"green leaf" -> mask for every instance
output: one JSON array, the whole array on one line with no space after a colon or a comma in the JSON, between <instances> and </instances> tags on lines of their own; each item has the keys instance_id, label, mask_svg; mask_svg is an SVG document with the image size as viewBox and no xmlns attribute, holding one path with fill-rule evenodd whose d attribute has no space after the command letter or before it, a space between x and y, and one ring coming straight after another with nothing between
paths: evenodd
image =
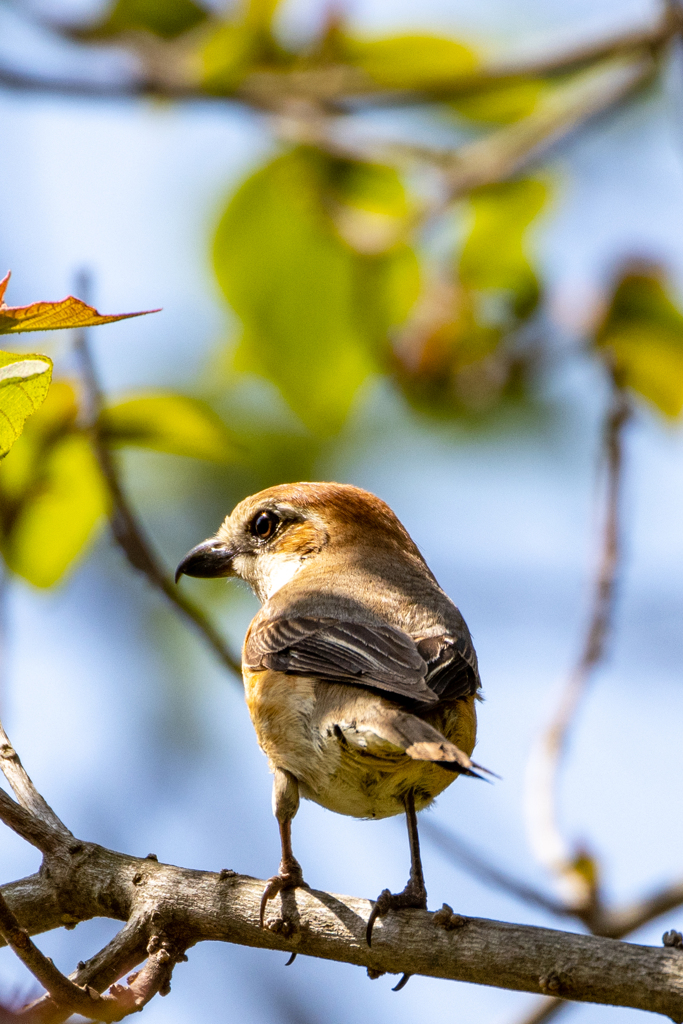
<instances>
[{"instance_id":1,"label":"green leaf","mask_svg":"<svg viewBox=\"0 0 683 1024\"><path fill-rule=\"evenodd\" d=\"M472 225L460 256L458 274L463 284L482 293L484 302L490 305L490 320L503 322L508 313L516 317L526 316L533 310L539 298L539 283L526 251L526 232L534 219L544 206L547 196L547 185L539 179L526 178L485 186L472 192L469 199Z\"/></svg>"},{"instance_id":2,"label":"green leaf","mask_svg":"<svg viewBox=\"0 0 683 1024\"><path fill-rule=\"evenodd\" d=\"M405 280L408 261L403 247L375 256L357 253L339 235L325 210L335 182L335 163L312 151L299 148L267 164L248 179L235 194L219 226L214 249L214 266L223 291L243 324L244 332L236 354L236 367L265 376L278 386L286 400L310 428L323 433L339 429L361 384L374 369L378 337L399 321L403 311L394 307L396 269L400 265ZM366 287L368 275L374 275L373 288Z\"/></svg>"},{"instance_id":3,"label":"green leaf","mask_svg":"<svg viewBox=\"0 0 683 1024\"><path fill-rule=\"evenodd\" d=\"M457 41L425 34L407 34L393 37L374 39L347 39L346 44L347 59L366 72L373 80L375 84L386 88L412 90L444 85L472 75L477 68L478 60L472 49Z\"/></svg>"},{"instance_id":4,"label":"green leaf","mask_svg":"<svg viewBox=\"0 0 683 1024\"><path fill-rule=\"evenodd\" d=\"M21 433L25 421L45 400L50 384L52 372L52 362L48 357L41 355L21 355L0 351L0 458L5 456Z\"/></svg>"},{"instance_id":5,"label":"green leaf","mask_svg":"<svg viewBox=\"0 0 683 1024\"><path fill-rule=\"evenodd\" d=\"M528 78L494 82L484 82L481 87L448 101L448 107L452 108L458 115L467 119L488 124L508 124L527 116L535 110L539 102L549 92L550 86L543 79Z\"/></svg>"},{"instance_id":6,"label":"green leaf","mask_svg":"<svg viewBox=\"0 0 683 1024\"><path fill-rule=\"evenodd\" d=\"M223 463L233 461L239 457L239 446L223 422L206 403L178 394L155 394L130 398L107 408L102 415L100 425L105 437L114 444L131 445L168 453L193 457Z\"/></svg>"},{"instance_id":7,"label":"green leaf","mask_svg":"<svg viewBox=\"0 0 683 1024\"><path fill-rule=\"evenodd\" d=\"M241 4L236 16L217 25L203 42L198 53L201 84L206 91L219 95L232 92L255 66L269 66L281 64L286 56L272 34L271 25L279 0L247 0Z\"/></svg>"},{"instance_id":8,"label":"green leaf","mask_svg":"<svg viewBox=\"0 0 683 1024\"><path fill-rule=\"evenodd\" d=\"M6 561L10 569L37 587L46 588L58 582L83 552L108 508L108 495L88 439L82 434L74 433L61 438L52 446L30 494L22 504L3 545Z\"/></svg>"},{"instance_id":9,"label":"green leaf","mask_svg":"<svg viewBox=\"0 0 683 1024\"><path fill-rule=\"evenodd\" d=\"M105 38L122 33L141 30L150 32L165 39L171 39L197 26L209 16L207 10L192 0L116 0L97 23L72 33L82 39L94 39Z\"/></svg>"},{"instance_id":10,"label":"green leaf","mask_svg":"<svg viewBox=\"0 0 683 1024\"><path fill-rule=\"evenodd\" d=\"M0 522L11 519L24 496L32 486L40 471L40 463L46 452L57 438L74 430L78 411L75 389L66 381L53 381L43 405L27 421L22 434L12 448L11 454L0 463Z\"/></svg>"},{"instance_id":11,"label":"green leaf","mask_svg":"<svg viewBox=\"0 0 683 1024\"><path fill-rule=\"evenodd\" d=\"M617 284L606 316L596 332L595 343L607 356L615 372L618 381L648 400L663 414L672 418L679 416L683 410L683 315L667 293L662 272L652 266L626 273Z\"/></svg>"}]
</instances>

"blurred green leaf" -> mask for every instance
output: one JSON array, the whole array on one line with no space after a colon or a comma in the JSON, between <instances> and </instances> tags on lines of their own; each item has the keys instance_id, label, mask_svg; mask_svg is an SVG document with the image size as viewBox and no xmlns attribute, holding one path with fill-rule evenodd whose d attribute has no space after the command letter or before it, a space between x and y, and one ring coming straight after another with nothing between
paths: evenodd
<instances>
[{"instance_id":1,"label":"blurred green leaf","mask_svg":"<svg viewBox=\"0 0 683 1024\"><path fill-rule=\"evenodd\" d=\"M199 50L200 78L202 86L209 92L219 95L233 91L247 74L257 66L282 64L285 54L272 34L272 22L279 0L244 0L234 16L216 25L202 42Z\"/></svg>"},{"instance_id":2,"label":"blurred green leaf","mask_svg":"<svg viewBox=\"0 0 683 1024\"><path fill-rule=\"evenodd\" d=\"M461 116L470 120L491 124L508 124L527 116L533 112L539 102L551 88L543 79L527 78L495 82L484 82L481 88L464 93L460 96L448 101L448 106Z\"/></svg>"},{"instance_id":3,"label":"blurred green leaf","mask_svg":"<svg viewBox=\"0 0 683 1024\"><path fill-rule=\"evenodd\" d=\"M0 458L5 456L21 433L26 420L44 401L47 395L52 375L52 361L46 356L33 354L23 355L0 351Z\"/></svg>"},{"instance_id":4,"label":"blurred green leaf","mask_svg":"<svg viewBox=\"0 0 683 1024\"><path fill-rule=\"evenodd\" d=\"M662 272L652 266L626 272L616 286L608 312L596 332L595 344L608 355L618 381L650 401L660 412L669 417L678 417L683 410L683 315L667 293Z\"/></svg>"},{"instance_id":5,"label":"blurred green leaf","mask_svg":"<svg viewBox=\"0 0 683 1024\"><path fill-rule=\"evenodd\" d=\"M103 434L108 441L120 445L132 445L173 454L188 456L223 463L232 461L239 456L239 447L225 424L206 403L180 394L154 394L134 397L110 406L103 412L100 423Z\"/></svg>"},{"instance_id":6,"label":"blurred green leaf","mask_svg":"<svg viewBox=\"0 0 683 1024\"><path fill-rule=\"evenodd\" d=\"M117 0L105 12L102 18L94 24L71 33L81 39L94 39L105 38L125 32L145 30L165 39L172 39L195 27L208 17L207 9L191 0Z\"/></svg>"},{"instance_id":7,"label":"blurred green leaf","mask_svg":"<svg viewBox=\"0 0 683 1024\"><path fill-rule=\"evenodd\" d=\"M547 185L539 179L525 178L486 186L473 191L469 197L472 225L459 258L458 274L462 283L480 292L484 301L489 303L491 321L504 320L507 307L513 316L526 316L536 306L539 296L539 283L526 251L526 231L544 206L547 196ZM483 309L484 319L487 319L487 310Z\"/></svg>"},{"instance_id":8,"label":"blurred green leaf","mask_svg":"<svg viewBox=\"0 0 683 1024\"><path fill-rule=\"evenodd\" d=\"M378 340L405 313L396 301L396 277L409 278L409 264L417 276L416 263L403 246L377 255L359 254L340 237L326 211L338 174L335 163L308 149L297 149L267 164L246 181L232 199L218 229L214 252L216 274L225 294L243 324L244 333L236 355L236 367L266 376L278 386L286 400L310 428L324 433L338 429L345 418L358 387L378 365L375 358ZM374 286L366 287L371 275Z\"/></svg>"},{"instance_id":9,"label":"blurred green leaf","mask_svg":"<svg viewBox=\"0 0 683 1024\"><path fill-rule=\"evenodd\" d=\"M3 540L3 550L8 567L37 587L46 588L58 582L83 552L108 507L108 495L88 439L83 434L73 433L60 438L52 445L41 468L41 473L21 505L8 534Z\"/></svg>"},{"instance_id":10,"label":"blurred green leaf","mask_svg":"<svg viewBox=\"0 0 683 1024\"><path fill-rule=\"evenodd\" d=\"M540 285L526 252L526 230L544 205L547 191L545 183L531 178L477 188L468 199L469 225L452 280L437 279L431 282L395 347L395 364L398 380L410 399L431 411L454 414L490 412L505 399L524 397L536 366L536 354L514 344L515 331L533 311L539 299Z\"/></svg>"},{"instance_id":11,"label":"blurred green leaf","mask_svg":"<svg viewBox=\"0 0 683 1024\"><path fill-rule=\"evenodd\" d=\"M386 251L395 245L404 234L412 209L400 176L394 168L383 165L342 160L329 161L327 208L341 236L355 249L362 253L375 254Z\"/></svg>"},{"instance_id":12,"label":"blurred green leaf","mask_svg":"<svg viewBox=\"0 0 683 1024\"><path fill-rule=\"evenodd\" d=\"M377 85L393 89L415 90L449 83L473 75L478 65L477 56L471 48L459 42L438 36L422 34L408 34L386 38L362 40L350 38L346 40L346 58L367 73Z\"/></svg>"}]
</instances>

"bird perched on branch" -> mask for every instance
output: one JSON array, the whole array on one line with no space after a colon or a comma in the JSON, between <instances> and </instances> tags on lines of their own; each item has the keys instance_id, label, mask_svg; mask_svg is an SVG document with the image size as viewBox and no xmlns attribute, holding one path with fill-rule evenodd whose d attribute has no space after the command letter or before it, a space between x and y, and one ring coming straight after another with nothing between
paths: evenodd
<instances>
[{"instance_id":1,"label":"bird perched on branch","mask_svg":"<svg viewBox=\"0 0 683 1024\"><path fill-rule=\"evenodd\" d=\"M198 577L240 577L249 583L263 605L246 633L242 657L246 701L258 739L274 773L273 808L280 827L282 858L278 874L268 881L261 902L261 924L268 901L284 889L307 885L291 844L291 822L298 809L300 795L338 813L364 818L382 818L406 812L411 854L411 874L404 891L396 895L384 889L375 904L366 930L369 944L375 919L401 907L426 908L427 897L420 858L416 812L427 806L460 774L479 777L470 758L476 734L475 700L480 683L476 656L467 627L459 611L439 586L409 534L385 502L357 487L332 483L300 483L275 486L241 501L214 536L192 549L178 566L176 580L183 574Z\"/></svg>"}]
</instances>

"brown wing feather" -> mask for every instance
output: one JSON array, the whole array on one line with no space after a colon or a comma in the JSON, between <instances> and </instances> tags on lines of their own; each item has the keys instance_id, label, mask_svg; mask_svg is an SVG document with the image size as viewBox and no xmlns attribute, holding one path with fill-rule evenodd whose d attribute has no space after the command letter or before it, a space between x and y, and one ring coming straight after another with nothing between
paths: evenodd
<instances>
[{"instance_id":1,"label":"brown wing feather","mask_svg":"<svg viewBox=\"0 0 683 1024\"><path fill-rule=\"evenodd\" d=\"M416 642L405 633L387 624L376 625L328 618L301 617L272 619L255 629L248 637L244 653L245 666L253 670L266 668L288 674L314 676L321 680L350 683L381 692L401 702L405 701L432 708L440 701L474 693L479 684L475 655L468 637L465 644L446 636Z\"/></svg>"}]
</instances>

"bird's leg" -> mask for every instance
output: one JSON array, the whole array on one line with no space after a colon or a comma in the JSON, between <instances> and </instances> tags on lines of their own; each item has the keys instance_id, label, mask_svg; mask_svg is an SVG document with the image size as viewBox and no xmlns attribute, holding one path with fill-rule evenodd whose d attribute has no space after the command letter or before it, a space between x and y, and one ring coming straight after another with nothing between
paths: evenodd
<instances>
[{"instance_id":1,"label":"bird's leg","mask_svg":"<svg viewBox=\"0 0 683 1024\"><path fill-rule=\"evenodd\" d=\"M264 916L267 903L281 891L300 887L309 888L303 877L301 866L294 856L291 841L291 822L298 809L299 803L298 781L288 770L277 768L274 773L273 794L273 809L279 825L281 844L281 859L278 874L268 880L261 899L260 908L260 926L264 927Z\"/></svg>"},{"instance_id":2,"label":"bird's leg","mask_svg":"<svg viewBox=\"0 0 683 1024\"><path fill-rule=\"evenodd\" d=\"M391 910L407 908L427 909L427 895L421 862L416 812L413 792L409 791L405 799L406 816L411 855L411 868L409 880L403 891L397 894L393 894L387 889L383 890L375 903L367 924L366 933L367 944L371 945L373 927L378 917L383 917Z\"/></svg>"}]
</instances>

